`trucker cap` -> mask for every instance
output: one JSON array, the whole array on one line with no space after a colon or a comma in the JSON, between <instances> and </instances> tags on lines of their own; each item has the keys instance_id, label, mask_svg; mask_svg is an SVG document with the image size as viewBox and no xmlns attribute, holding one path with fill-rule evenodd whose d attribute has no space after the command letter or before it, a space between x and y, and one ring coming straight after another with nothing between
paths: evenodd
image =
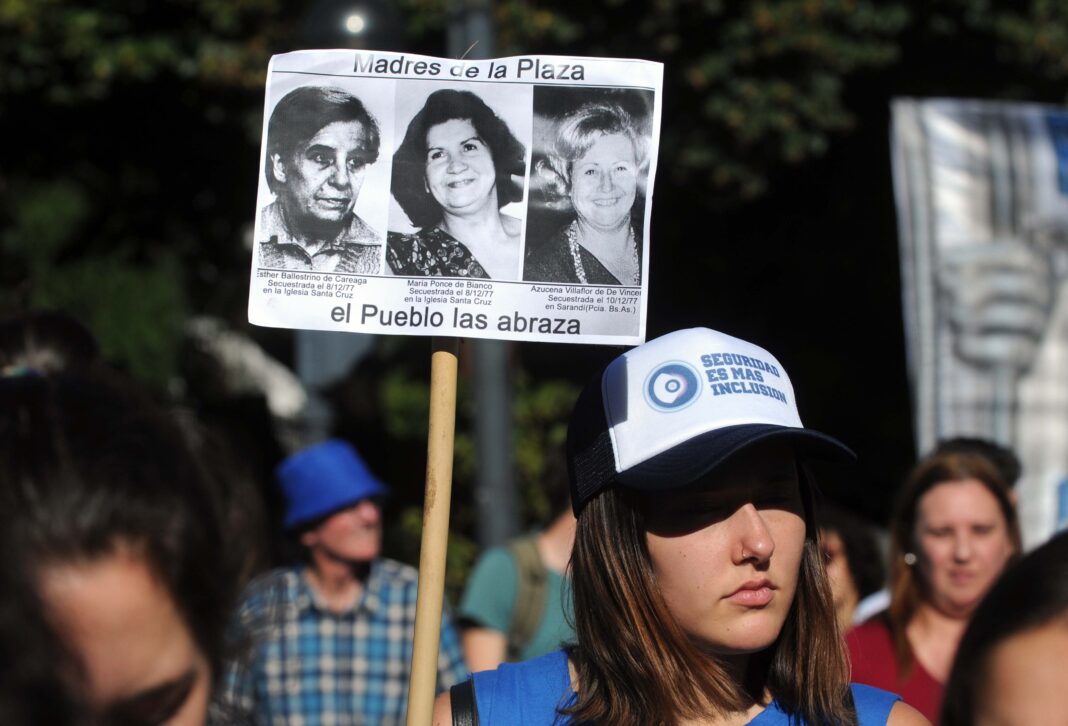
<instances>
[{"instance_id":1,"label":"trucker cap","mask_svg":"<svg viewBox=\"0 0 1068 726\"><path fill-rule=\"evenodd\" d=\"M776 358L759 346L711 329L695 328L673 332L636 347L613 360L580 395L569 423L567 449L573 508L577 514L585 502L603 489L614 484L643 491L682 487L705 475L736 452L755 443L774 438L789 439L802 458L850 462L856 458L851 450L834 438L802 426L790 377Z\"/></svg>"}]
</instances>

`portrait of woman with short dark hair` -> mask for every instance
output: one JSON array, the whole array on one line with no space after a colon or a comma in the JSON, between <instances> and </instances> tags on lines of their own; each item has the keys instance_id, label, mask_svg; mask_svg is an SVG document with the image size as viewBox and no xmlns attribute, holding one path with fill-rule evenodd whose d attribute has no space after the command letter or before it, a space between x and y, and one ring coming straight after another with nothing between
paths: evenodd
<instances>
[{"instance_id":1,"label":"portrait of woman with short dark hair","mask_svg":"<svg viewBox=\"0 0 1068 726\"><path fill-rule=\"evenodd\" d=\"M502 210L506 205L523 201L526 166L526 147L496 111L474 92L442 88L431 93L411 120L393 159L392 194L416 231L409 233L389 231L386 256L390 268L395 275L518 279L521 262L522 221Z\"/></svg>"}]
</instances>

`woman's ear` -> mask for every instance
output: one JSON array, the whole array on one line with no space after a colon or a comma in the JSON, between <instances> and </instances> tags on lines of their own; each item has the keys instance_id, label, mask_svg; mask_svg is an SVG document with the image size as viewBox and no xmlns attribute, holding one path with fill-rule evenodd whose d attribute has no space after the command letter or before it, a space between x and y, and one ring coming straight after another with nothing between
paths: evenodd
<instances>
[{"instance_id":1,"label":"woman's ear","mask_svg":"<svg viewBox=\"0 0 1068 726\"><path fill-rule=\"evenodd\" d=\"M287 182L285 167L280 154L275 153L270 155L272 174L276 182L283 183L283 184Z\"/></svg>"}]
</instances>

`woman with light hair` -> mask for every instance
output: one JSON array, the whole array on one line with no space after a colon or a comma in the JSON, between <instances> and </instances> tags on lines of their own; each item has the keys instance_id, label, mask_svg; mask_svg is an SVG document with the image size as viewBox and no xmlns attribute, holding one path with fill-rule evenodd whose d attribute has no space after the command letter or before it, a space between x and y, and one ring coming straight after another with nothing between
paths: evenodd
<instances>
[{"instance_id":1,"label":"woman with light hair","mask_svg":"<svg viewBox=\"0 0 1068 726\"><path fill-rule=\"evenodd\" d=\"M619 104L611 101L598 101L585 104L562 118L556 126L553 147L540 171L558 185L570 200L575 217L541 246L528 245L524 271L525 280L627 286L640 286L642 270L642 238L632 213L643 183L647 162L645 136L635 118Z\"/></svg>"}]
</instances>

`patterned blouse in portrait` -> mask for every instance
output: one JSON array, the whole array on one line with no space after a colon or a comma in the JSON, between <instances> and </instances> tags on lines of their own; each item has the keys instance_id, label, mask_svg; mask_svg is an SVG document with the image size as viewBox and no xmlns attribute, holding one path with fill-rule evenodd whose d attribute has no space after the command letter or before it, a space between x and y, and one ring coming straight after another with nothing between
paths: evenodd
<instances>
[{"instance_id":1,"label":"patterned blouse in portrait","mask_svg":"<svg viewBox=\"0 0 1068 726\"><path fill-rule=\"evenodd\" d=\"M425 228L414 234L388 233L386 255L387 263L394 274L400 276L424 276L489 278L487 272L464 245L446 232L436 228Z\"/></svg>"}]
</instances>

